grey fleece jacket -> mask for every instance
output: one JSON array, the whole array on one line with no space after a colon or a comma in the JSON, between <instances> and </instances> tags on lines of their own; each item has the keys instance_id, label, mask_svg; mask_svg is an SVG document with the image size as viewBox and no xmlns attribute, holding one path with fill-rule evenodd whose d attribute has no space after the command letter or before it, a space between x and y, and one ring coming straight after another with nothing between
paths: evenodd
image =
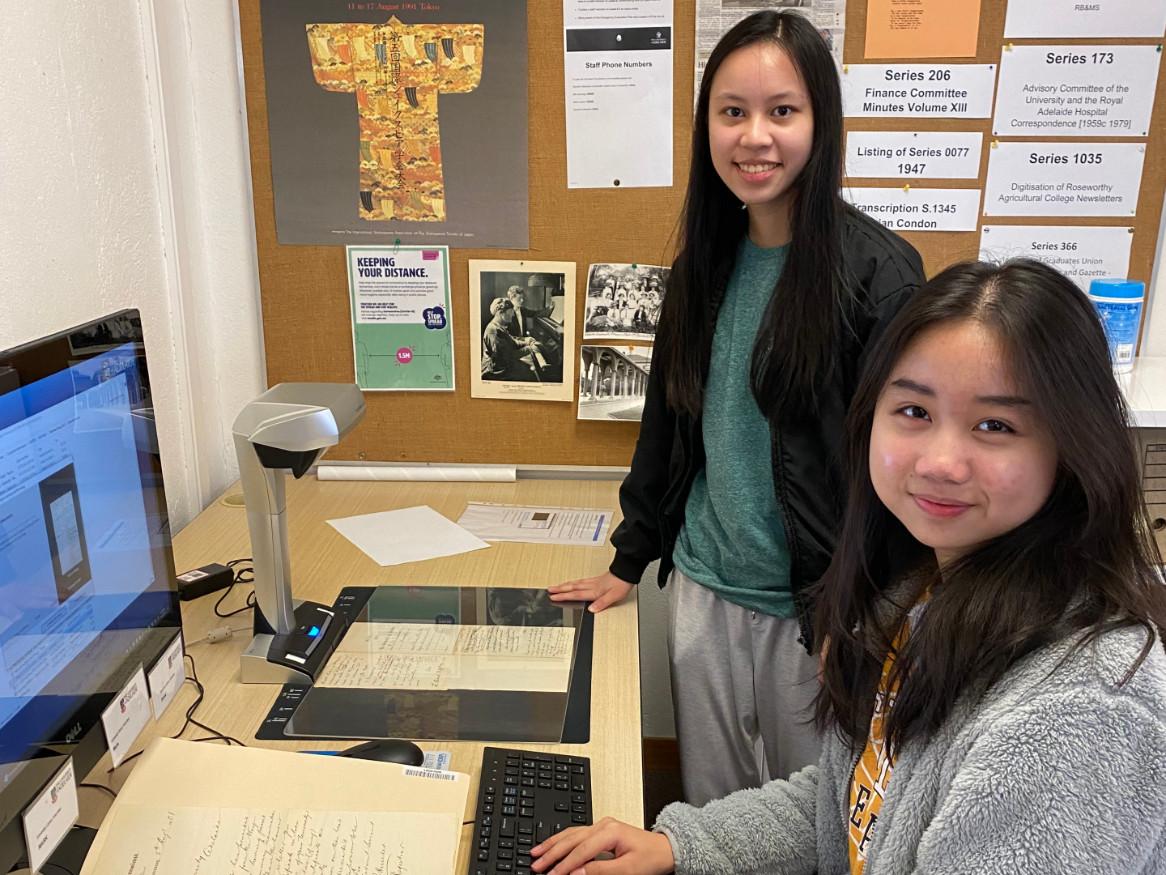
<instances>
[{"instance_id":1,"label":"grey fleece jacket","mask_svg":"<svg viewBox=\"0 0 1166 875\"><path fill-rule=\"evenodd\" d=\"M1117 686L1147 640L1141 628L1112 631L1058 665L1072 647L1067 640L1038 651L1018 663L977 703L959 702L941 730L927 741L906 745L896 761L864 874L951 873L993 875L1166 873L1166 653L1158 639L1139 671L1122 687ZM698 809L679 803L664 808L654 828L670 838L678 875L764 873L842 875L849 872L847 810L852 771L857 757L832 733L817 765L760 788L740 791Z\"/></svg>"}]
</instances>

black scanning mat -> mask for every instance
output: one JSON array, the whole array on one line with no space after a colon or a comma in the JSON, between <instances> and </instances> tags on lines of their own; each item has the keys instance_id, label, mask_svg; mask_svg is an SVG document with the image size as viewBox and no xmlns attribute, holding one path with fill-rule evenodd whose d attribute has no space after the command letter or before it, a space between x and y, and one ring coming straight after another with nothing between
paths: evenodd
<instances>
[{"instance_id":1,"label":"black scanning mat","mask_svg":"<svg viewBox=\"0 0 1166 875\"><path fill-rule=\"evenodd\" d=\"M594 616L580 604L565 606L551 602L544 589L445 587L347 587L339 594L334 607L349 629L355 624L399 623L447 625L568 627L574 630L571 669L566 692L528 689L521 672L514 673L513 689L456 689L456 676L444 689L373 689L285 684L254 737L263 740L309 740L397 738L582 744L589 742Z\"/></svg>"}]
</instances>

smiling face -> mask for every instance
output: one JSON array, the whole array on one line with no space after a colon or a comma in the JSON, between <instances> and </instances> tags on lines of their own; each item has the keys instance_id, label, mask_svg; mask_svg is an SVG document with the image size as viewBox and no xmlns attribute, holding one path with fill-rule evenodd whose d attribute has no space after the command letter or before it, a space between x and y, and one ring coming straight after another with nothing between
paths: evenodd
<instances>
[{"instance_id":1,"label":"smiling face","mask_svg":"<svg viewBox=\"0 0 1166 875\"><path fill-rule=\"evenodd\" d=\"M786 52L771 42L762 41L740 48L728 55L717 70L710 89L709 112L709 144L713 166L723 182L748 209L751 240L762 246L779 246L789 241L789 208L793 187L810 156L813 143L814 119L807 87Z\"/></svg>"},{"instance_id":2,"label":"smiling face","mask_svg":"<svg viewBox=\"0 0 1166 875\"><path fill-rule=\"evenodd\" d=\"M984 543L1023 524L1041 508L1053 489L1057 468L1056 444L1008 372L1005 352L991 331L976 321L964 320L932 327L914 339L892 369L875 407L869 457L872 486L881 501L918 541L934 549L941 567Z\"/></svg>"}]
</instances>

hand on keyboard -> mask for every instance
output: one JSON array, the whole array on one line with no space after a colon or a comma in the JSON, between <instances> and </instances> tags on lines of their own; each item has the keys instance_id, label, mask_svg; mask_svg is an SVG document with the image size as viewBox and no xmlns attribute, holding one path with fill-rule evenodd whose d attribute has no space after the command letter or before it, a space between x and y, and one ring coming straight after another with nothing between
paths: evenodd
<instances>
[{"instance_id":1,"label":"hand on keyboard","mask_svg":"<svg viewBox=\"0 0 1166 875\"><path fill-rule=\"evenodd\" d=\"M585 757L505 748L485 747L480 771L478 804L475 815L475 830L468 875L531 875L532 846L573 825L591 825L590 760Z\"/></svg>"},{"instance_id":2,"label":"hand on keyboard","mask_svg":"<svg viewBox=\"0 0 1166 875\"><path fill-rule=\"evenodd\" d=\"M546 875L569 875L609 851L615 858L586 866L587 875L664 875L673 871L675 864L670 842L665 835L641 830L611 818L605 818L593 826L572 828L555 835L531 849L532 871Z\"/></svg>"}]
</instances>

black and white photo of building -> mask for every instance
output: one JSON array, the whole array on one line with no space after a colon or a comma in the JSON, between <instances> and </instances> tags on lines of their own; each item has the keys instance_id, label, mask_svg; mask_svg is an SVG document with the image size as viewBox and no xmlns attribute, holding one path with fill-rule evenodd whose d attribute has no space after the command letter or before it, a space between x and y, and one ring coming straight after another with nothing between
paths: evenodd
<instances>
[{"instance_id":1,"label":"black and white photo of building","mask_svg":"<svg viewBox=\"0 0 1166 875\"><path fill-rule=\"evenodd\" d=\"M578 420L637 421L641 419L651 361L652 349L648 347L606 346L585 345L580 347Z\"/></svg>"}]
</instances>

